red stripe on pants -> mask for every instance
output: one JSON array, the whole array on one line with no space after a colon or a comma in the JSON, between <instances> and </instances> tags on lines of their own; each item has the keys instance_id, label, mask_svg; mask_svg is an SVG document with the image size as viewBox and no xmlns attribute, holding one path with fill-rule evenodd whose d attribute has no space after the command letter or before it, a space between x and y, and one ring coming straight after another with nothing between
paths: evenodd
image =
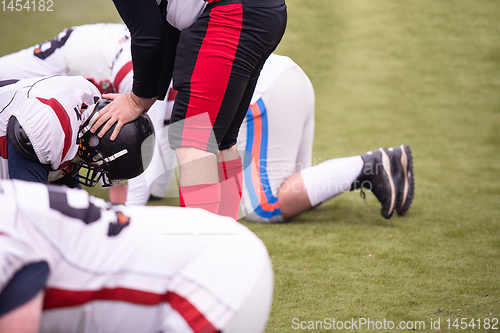
<instances>
[{"instance_id":1,"label":"red stripe on pants","mask_svg":"<svg viewBox=\"0 0 500 333\"><path fill-rule=\"evenodd\" d=\"M241 33L243 18L243 11L241 3L216 7L212 9L205 37L200 48L190 82L190 98L186 113L181 145L186 147L191 146L206 150L212 127L216 119L223 100L232 70ZM205 113L208 112L210 121L199 121L206 118L196 117L190 121L190 117ZM202 147L199 142L203 142Z\"/></svg>"}]
</instances>

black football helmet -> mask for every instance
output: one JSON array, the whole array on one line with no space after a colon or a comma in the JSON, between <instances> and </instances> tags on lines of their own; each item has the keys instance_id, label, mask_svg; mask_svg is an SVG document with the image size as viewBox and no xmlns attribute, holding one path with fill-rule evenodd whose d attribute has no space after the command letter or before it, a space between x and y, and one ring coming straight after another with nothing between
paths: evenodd
<instances>
[{"instance_id":1,"label":"black football helmet","mask_svg":"<svg viewBox=\"0 0 500 333\"><path fill-rule=\"evenodd\" d=\"M150 164L154 150L154 131L152 123L147 114L142 114L135 120L124 125L115 140L111 141L110 137L116 125L111 127L101 139L97 135L104 125L103 125L94 133L90 133L90 129L95 122L99 111L112 101L101 98L80 128L79 135L79 148L74 161L76 165L72 173L80 183L86 186L95 186L101 178L103 187L114 185L121 180L133 178L141 174Z\"/></svg>"}]
</instances>

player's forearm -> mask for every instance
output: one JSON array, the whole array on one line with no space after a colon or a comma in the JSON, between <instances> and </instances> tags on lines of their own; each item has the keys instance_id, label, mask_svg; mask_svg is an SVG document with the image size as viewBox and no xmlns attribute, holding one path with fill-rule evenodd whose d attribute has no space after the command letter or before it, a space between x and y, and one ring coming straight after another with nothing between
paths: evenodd
<instances>
[{"instance_id":1,"label":"player's forearm","mask_svg":"<svg viewBox=\"0 0 500 333\"><path fill-rule=\"evenodd\" d=\"M39 292L32 300L0 317L0 332L19 333L38 333L40 327L43 298L43 292Z\"/></svg>"},{"instance_id":2,"label":"player's forearm","mask_svg":"<svg viewBox=\"0 0 500 333\"><path fill-rule=\"evenodd\" d=\"M114 3L120 15L130 31L132 39L131 44L132 58L134 70L134 74L133 91L136 96L143 98L152 98L157 96L160 77L163 60L165 37L163 21L156 0L114 0Z\"/></svg>"}]
</instances>

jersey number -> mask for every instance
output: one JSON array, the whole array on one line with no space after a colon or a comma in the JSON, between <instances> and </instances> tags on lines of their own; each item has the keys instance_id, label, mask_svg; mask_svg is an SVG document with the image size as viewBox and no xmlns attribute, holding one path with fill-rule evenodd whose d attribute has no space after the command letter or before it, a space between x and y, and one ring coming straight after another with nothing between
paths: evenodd
<instances>
[{"instance_id":1,"label":"jersey number","mask_svg":"<svg viewBox=\"0 0 500 333\"><path fill-rule=\"evenodd\" d=\"M56 210L69 217L75 218L80 220L86 224L89 224L98 220L101 216L101 210L90 202L87 208L75 208L70 206L67 196L66 192L49 189L49 196L50 208Z\"/></svg>"},{"instance_id":2,"label":"jersey number","mask_svg":"<svg viewBox=\"0 0 500 333\"><path fill-rule=\"evenodd\" d=\"M75 208L70 205L68 199L68 195L66 192L53 189L49 189L49 200L50 208L56 210L69 217L78 219L87 224L95 222L101 218L101 209L88 201L88 207L84 208ZM116 222L110 222L108 230L108 236L112 237L118 235L126 227L130 225L130 218L126 216L121 212L117 210L116 215Z\"/></svg>"},{"instance_id":3,"label":"jersey number","mask_svg":"<svg viewBox=\"0 0 500 333\"><path fill-rule=\"evenodd\" d=\"M34 54L37 57L43 60L53 54L55 50L63 46L66 42L73 31L73 29L65 29L61 34L53 39L45 42L35 47Z\"/></svg>"}]
</instances>

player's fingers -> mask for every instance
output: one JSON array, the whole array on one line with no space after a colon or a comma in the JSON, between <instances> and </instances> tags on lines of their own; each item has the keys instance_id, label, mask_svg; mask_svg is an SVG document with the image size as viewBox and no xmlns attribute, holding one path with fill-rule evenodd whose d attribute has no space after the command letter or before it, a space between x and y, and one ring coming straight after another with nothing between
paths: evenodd
<instances>
[{"instance_id":1,"label":"player's fingers","mask_svg":"<svg viewBox=\"0 0 500 333\"><path fill-rule=\"evenodd\" d=\"M99 111L96 119L90 130L92 132L90 133L95 133L99 127L103 125L106 121L112 117L112 115L108 113L111 110L110 105L112 104L108 104L100 110Z\"/></svg>"},{"instance_id":2,"label":"player's fingers","mask_svg":"<svg viewBox=\"0 0 500 333\"><path fill-rule=\"evenodd\" d=\"M90 130L92 132L90 133L95 133L100 126L101 126L112 117L108 114L101 114L99 111L99 114L95 121Z\"/></svg>"},{"instance_id":3,"label":"player's fingers","mask_svg":"<svg viewBox=\"0 0 500 333\"><path fill-rule=\"evenodd\" d=\"M120 94L114 93L105 93L107 94L102 94L102 98L106 99L110 99L113 100L117 98L117 97L121 95Z\"/></svg>"},{"instance_id":4,"label":"player's fingers","mask_svg":"<svg viewBox=\"0 0 500 333\"><path fill-rule=\"evenodd\" d=\"M101 138L102 138L107 131L117 122L117 120L113 118L110 118L104 125L100 132L98 133L98 137Z\"/></svg>"},{"instance_id":5,"label":"player's fingers","mask_svg":"<svg viewBox=\"0 0 500 333\"><path fill-rule=\"evenodd\" d=\"M111 133L110 139L111 141L115 140L122 127L124 124L123 122L119 121L118 121L112 134Z\"/></svg>"}]
</instances>

